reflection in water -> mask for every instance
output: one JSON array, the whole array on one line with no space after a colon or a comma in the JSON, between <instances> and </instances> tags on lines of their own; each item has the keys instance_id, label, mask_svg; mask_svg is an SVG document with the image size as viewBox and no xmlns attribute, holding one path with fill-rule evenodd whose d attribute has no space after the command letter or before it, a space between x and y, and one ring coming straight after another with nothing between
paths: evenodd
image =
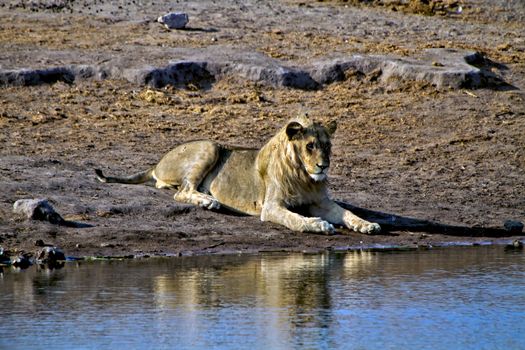
<instances>
[{"instance_id":1,"label":"reflection in water","mask_svg":"<svg viewBox=\"0 0 525 350\"><path fill-rule=\"evenodd\" d=\"M143 261L105 262L68 264L61 270L40 270L36 267L20 272L8 268L0 276L0 348L192 348L284 348L311 348L402 349L408 346L420 349L496 349L524 349L520 336L525 330L525 254L521 252L506 253L501 247L479 247L475 248L454 248L421 252L389 253L356 252L325 254L271 254L267 255L157 259Z\"/></svg>"}]
</instances>

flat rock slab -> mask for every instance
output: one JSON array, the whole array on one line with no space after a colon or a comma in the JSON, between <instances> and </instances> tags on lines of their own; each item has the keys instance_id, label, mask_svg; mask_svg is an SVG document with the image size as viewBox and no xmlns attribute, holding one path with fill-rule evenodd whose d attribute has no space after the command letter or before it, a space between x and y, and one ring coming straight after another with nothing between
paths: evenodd
<instances>
[{"instance_id":1,"label":"flat rock slab","mask_svg":"<svg viewBox=\"0 0 525 350\"><path fill-rule=\"evenodd\" d=\"M425 51L421 59L404 58L375 55L358 55L325 59L301 66L271 58L261 53L236 51L230 48L217 46L200 50L192 49L180 49L166 51L165 56L169 64L161 67L143 66L133 66L131 62L116 58L99 65L74 65L41 69L0 70L0 85L26 86L52 83L60 81L71 83L83 79L124 79L140 85L148 85L159 88L168 85L181 86L191 83L201 87L206 87L223 77L230 76L271 86L310 90L317 89L324 85L345 79L345 73L350 70L359 72L366 75L374 73L381 82L387 83L393 80L410 81L425 81L439 88L481 88L487 85L487 72L473 65L484 60L480 53L449 49L430 49Z\"/></svg>"},{"instance_id":2,"label":"flat rock slab","mask_svg":"<svg viewBox=\"0 0 525 350\"><path fill-rule=\"evenodd\" d=\"M377 75L378 79L386 83L392 80L425 81L439 88L478 88L485 87L487 81L485 77L487 73L473 65L483 61L482 55L476 52L448 49L429 49L424 52L423 58L418 60L409 58L398 58L374 55L356 55L349 58L339 58L317 62L309 70L310 76L319 83L325 84L344 79L346 71L351 70L367 75L373 73Z\"/></svg>"}]
</instances>

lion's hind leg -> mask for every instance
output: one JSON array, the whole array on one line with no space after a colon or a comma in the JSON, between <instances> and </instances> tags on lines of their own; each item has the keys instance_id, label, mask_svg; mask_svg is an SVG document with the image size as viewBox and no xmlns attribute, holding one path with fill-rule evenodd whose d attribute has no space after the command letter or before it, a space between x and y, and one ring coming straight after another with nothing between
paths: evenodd
<instances>
[{"instance_id":1,"label":"lion's hind leg","mask_svg":"<svg viewBox=\"0 0 525 350\"><path fill-rule=\"evenodd\" d=\"M187 158L186 163L182 166L184 170L182 177L182 182L174 196L175 201L188 203L209 209L220 209L219 201L210 195L198 191L199 186L207 175L213 169L217 162L219 157L219 146L212 142L203 141L195 144L196 148L192 149L191 156Z\"/></svg>"},{"instance_id":2,"label":"lion's hind leg","mask_svg":"<svg viewBox=\"0 0 525 350\"><path fill-rule=\"evenodd\" d=\"M174 200L191 204L199 206L208 209L220 209L220 203L213 197L209 195L200 192L196 190L194 185L189 185L181 186L179 190L174 194Z\"/></svg>"}]
</instances>

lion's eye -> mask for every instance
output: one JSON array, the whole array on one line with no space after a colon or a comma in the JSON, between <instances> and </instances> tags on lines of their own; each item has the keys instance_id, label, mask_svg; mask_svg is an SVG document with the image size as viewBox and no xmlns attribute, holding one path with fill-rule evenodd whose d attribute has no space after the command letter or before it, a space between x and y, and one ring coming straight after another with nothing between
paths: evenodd
<instances>
[{"instance_id":1,"label":"lion's eye","mask_svg":"<svg viewBox=\"0 0 525 350\"><path fill-rule=\"evenodd\" d=\"M315 146L313 142L311 142L306 145L307 150L312 151L313 151L313 150Z\"/></svg>"}]
</instances>

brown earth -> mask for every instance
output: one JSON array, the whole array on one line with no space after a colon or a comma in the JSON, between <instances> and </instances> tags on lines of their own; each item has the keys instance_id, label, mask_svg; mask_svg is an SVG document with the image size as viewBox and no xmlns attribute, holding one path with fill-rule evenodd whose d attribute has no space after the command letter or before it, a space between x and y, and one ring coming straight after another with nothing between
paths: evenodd
<instances>
[{"instance_id":1,"label":"brown earth","mask_svg":"<svg viewBox=\"0 0 525 350\"><path fill-rule=\"evenodd\" d=\"M172 192L144 186L98 184L92 168L123 175L152 165L173 146L189 140L208 139L243 146L261 146L288 119L305 110L315 119L337 120L339 127L334 139L330 186L333 198L367 209L469 228L501 228L507 219L525 221L525 52L524 5L518 1L462 1L462 12L441 10L432 16L392 10L392 6L331 2L266 2L262 4L222 0L211 2L182 2L175 9L159 1L147 7L131 1L121 7L100 1L8 2L0 8L0 69L52 67L62 64L97 62L97 57L124 56L130 60L152 64L166 64L169 60L149 53L164 47L204 47L222 45L259 52L299 64L334 53L350 55L360 53L417 57L424 48L440 47L468 49L483 52L490 61L489 69L507 83L476 90L440 90L426 83L403 81L384 83L374 77L349 74L344 81L327 85L315 92L260 85L231 77L219 80L206 90L193 85L156 89L116 80L95 80L24 87L0 86L0 244L4 249L34 251L36 239L60 247L70 256L103 255L195 254L270 251L274 250L309 251L380 245L437 245L449 242L500 242L500 238L463 236L395 229L374 237L341 230L334 236L296 233L254 217L241 217L194 208L172 202ZM12 203L21 198L47 198L66 219L93 225L88 228L67 228L14 216ZM170 9L189 12L191 29L170 32L151 20Z\"/></svg>"}]
</instances>

